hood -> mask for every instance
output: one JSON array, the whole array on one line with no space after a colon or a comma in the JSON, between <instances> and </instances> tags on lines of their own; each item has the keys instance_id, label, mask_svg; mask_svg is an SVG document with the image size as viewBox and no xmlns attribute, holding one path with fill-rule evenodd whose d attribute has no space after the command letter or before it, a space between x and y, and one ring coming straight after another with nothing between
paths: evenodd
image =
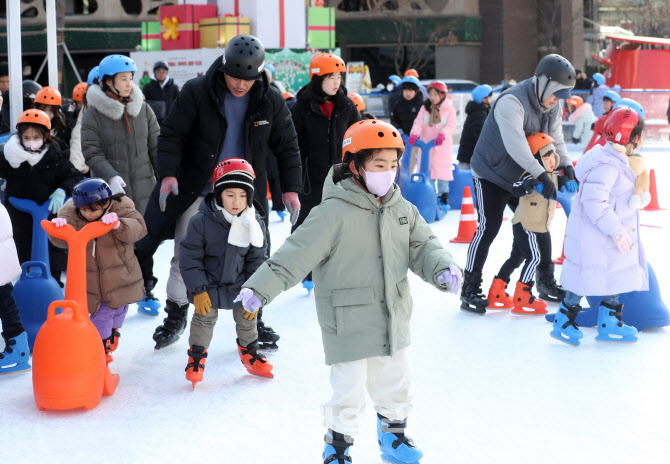
<instances>
[{"instance_id":1,"label":"hood","mask_svg":"<svg viewBox=\"0 0 670 464\"><path fill-rule=\"evenodd\" d=\"M226 89L224 74L222 68L222 63L223 55L216 58L203 77L208 95L217 103L217 107L220 107L223 101L223 95ZM249 109L255 107L266 94L269 89L269 83L265 73L260 73L260 80L256 80L250 91Z\"/></svg>"},{"instance_id":2,"label":"hood","mask_svg":"<svg viewBox=\"0 0 670 464\"><path fill-rule=\"evenodd\" d=\"M322 202L331 199L338 199L344 201L360 208L373 211L379 209L376 202L376 198L373 194L367 193L350 178L345 179L335 183L334 178L335 169L340 169L341 164L336 164L331 167L328 174L325 179L322 196ZM382 208L391 206L399 201L402 196L399 187L394 183L388 193L382 197Z\"/></svg>"},{"instance_id":3,"label":"hood","mask_svg":"<svg viewBox=\"0 0 670 464\"><path fill-rule=\"evenodd\" d=\"M574 124L579 117L586 113L591 112L592 112L592 105L589 103L584 103L572 113L569 115L568 120L570 123ZM595 115L592 116L595 118Z\"/></svg>"},{"instance_id":4,"label":"hood","mask_svg":"<svg viewBox=\"0 0 670 464\"><path fill-rule=\"evenodd\" d=\"M465 110L466 114L471 114L475 112L482 111L488 112L490 110L490 106L486 107L483 103L477 103L473 100L472 100L467 103Z\"/></svg>"},{"instance_id":5,"label":"hood","mask_svg":"<svg viewBox=\"0 0 670 464\"><path fill-rule=\"evenodd\" d=\"M93 107L108 118L117 121L122 119L124 111L124 104L111 98L104 92L100 86L96 85L89 86L86 96L87 104L91 107ZM129 116L136 117L142 108L144 101L144 96L140 88L133 83L133 90L131 94L132 101L125 105Z\"/></svg>"},{"instance_id":6,"label":"hood","mask_svg":"<svg viewBox=\"0 0 670 464\"><path fill-rule=\"evenodd\" d=\"M579 181L583 181L590 171L601 165L606 164L625 170L633 182L635 182L635 176L632 170L629 166L625 153L618 151L608 141L604 146L598 145L595 146L580 158L576 166L575 171L576 176Z\"/></svg>"},{"instance_id":7,"label":"hood","mask_svg":"<svg viewBox=\"0 0 670 464\"><path fill-rule=\"evenodd\" d=\"M534 100L544 113L551 111L556 105L562 104L560 101L550 108L545 108L541 105L542 99L541 99L543 91L545 98L563 89L573 89L573 87L563 85L555 81L550 81L547 83L547 77L542 75L532 77L533 93L535 96Z\"/></svg>"}]
</instances>

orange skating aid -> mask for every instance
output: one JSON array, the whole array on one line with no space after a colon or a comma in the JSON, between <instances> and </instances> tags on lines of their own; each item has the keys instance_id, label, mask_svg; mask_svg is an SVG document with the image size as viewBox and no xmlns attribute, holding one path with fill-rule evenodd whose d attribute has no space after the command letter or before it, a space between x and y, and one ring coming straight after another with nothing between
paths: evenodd
<instances>
[{"instance_id":1,"label":"orange skating aid","mask_svg":"<svg viewBox=\"0 0 670 464\"><path fill-rule=\"evenodd\" d=\"M204 371L207 355L207 351L201 346L197 345L193 345L188 351L187 353L189 357L187 366L185 370L186 372L186 379L192 382L194 388L198 382L203 380Z\"/></svg>"},{"instance_id":2,"label":"orange skating aid","mask_svg":"<svg viewBox=\"0 0 670 464\"><path fill-rule=\"evenodd\" d=\"M521 314L547 314L547 303L533 296L531 291L533 284L533 282L526 284L520 281L516 285L515 293L513 299L513 306L512 313Z\"/></svg>"},{"instance_id":3,"label":"orange skating aid","mask_svg":"<svg viewBox=\"0 0 670 464\"><path fill-rule=\"evenodd\" d=\"M460 218L458 233L456 237L450 240L451 243L471 243L477 228L477 218L475 214L473 200L470 187L466 186L463 193Z\"/></svg>"},{"instance_id":4,"label":"orange skating aid","mask_svg":"<svg viewBox=\"0 0 670 464\"><path fill-rule=\"evenodd\" d=\"M241 361L249 373L256 375L271 378L275 377L272 372L273 366L265 357L257 352L258 345L257 341L252 342L245 348L241 347L237 340L238 351Z\"/></svg>"},{"instance_id":5,"label":"orange skating aid","mask_svg":"<svg viewBox=\"0 0 670 464\"><path fill-rule=\"evenodd\" d=\"M495 309L504 310L513 308L513 302L511 297L506 292L507 282L499 278L494 278L487 297L489 304L488 309Z\"/></svg>"}]
</instances>

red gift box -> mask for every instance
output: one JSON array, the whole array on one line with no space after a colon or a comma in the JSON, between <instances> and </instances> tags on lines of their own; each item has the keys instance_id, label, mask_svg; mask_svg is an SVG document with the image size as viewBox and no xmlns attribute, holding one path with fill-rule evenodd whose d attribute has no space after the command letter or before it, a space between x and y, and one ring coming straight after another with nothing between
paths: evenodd
<instances>
[{"instance_id":1,"label":"red gift box","mask_svg":"<svg viewBox=\"0 0 670 464\"><path fill-rule=\"evenodd\" d=\"M161 41L161 50L176 50L200 48L200 43L199 20L207 18L212 18L217 16L217 5L171 5L160 7Z\"/></svg>"}]
</instances>

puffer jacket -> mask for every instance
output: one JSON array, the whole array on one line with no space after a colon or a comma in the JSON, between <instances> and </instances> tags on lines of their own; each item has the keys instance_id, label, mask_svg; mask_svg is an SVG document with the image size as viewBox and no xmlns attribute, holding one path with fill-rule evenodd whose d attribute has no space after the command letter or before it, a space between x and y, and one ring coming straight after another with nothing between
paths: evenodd
<instances>
[{"instance_id":1,"label":"puffer jacket","mask_svg":"<svg viewBox=\"0 0 670 464\"><path fill-rule=\"evenodd\" d=\"M250 277L267 258L267 239L261 248L250 245L242 248L227 243L231 225L215 205L214 194L209 193L201 203L198 212L190 220L186 234L180 243L180 269L188 294L188 301L193 302L193 296L207 291L213 307L219 309L231 309L241 304L232 302L240 292L243 282ZM259 223L264 235L266 235L265 223L256 204L256 219Z\"/></svg>"},{"instance_id":2,"label":"puffer jacket","mask_svg":"<svg viewBox=\"0 0 670 464\"><path fill-rule=\"evenodd\" d=\"M90 241L87 246L86 255L87 293L88 310L91 315L96 313L103 301L112 309L117 309L127 304L136 303L145 296L144 283L138 261L134 253L133 244L147 234L146 226L141 214L136 210L133 202L128 196L122 196L118 201L114 200L105 213L116 213L121 223L119 229L113 230L102 236ZM77 230L81 230L88 222L77 214L73 201L69 199L59 212L58 217L64 218ZM49 236L50 241L55 245L64 248L68 246L65 241Z\"/></svg>"},{"instance_id":3,"label":"puffer jacket","mask_svg":"<svg viewBox=\"0 0 670 464\"><path fill-rule=\"evenodd\" d=\"M440 113L441 119L440 123L429 127L431 101L427 99L415 119L410 134L419 136L423 142L428 142L435 139L441 133L444 137L444 141L442 145L433 147L430 151L430 178L435 179L448 181L453 180L453 167L452 136L457 124L456 113L451 98L445 98L440 107ZM420 166L420 156L418 162Z\"/></svg>"},{"instance_id":4,"label":"puffer jacket","mask_svg":"<svg viewBox=\"0 0 670 464\"><path fill-rule=\"evenodd\" d=\"M424 102L422 93L417 91L415 97L411 100L407 100L403 97L400 98L392 109L390 123L405 134L409 135L413 124Z\"/></svg>"},{"instance_id":5,"label":"puffer jacket","mask_svg":"<svg viewBox=\"0 0 670 464\"><path fill-rule=\"evenodd\" d=\"M585 150L593 136L593 127L598 118L594 114L591 106L589 103L585 103L568 116L568 121L574 125L573 138L579 140L582 150Z\"/></svg>"},{"instance_id":6,"label":"puffer jacket","mask_svg":"<svg viewBox=\"0 0 670 464\"><path fill-rule=\"evenodd\" d=\"M463 125L457 158L458 162L470 163L477 141L480 135L489 112L491 107L474 101L470 101L466 106L465 111L467 115L466 119Z\"/></svg>"},{"instance_id":7,"label":"puffer jacket","mask_svg":"<svg viewBox=\"0 0 670 464\"><path fill-rule=\"evenodd\" d=\"M8 213L4 206L0 202L0 260L3 264L0 267L0 287L10 282L21 273L16 247L13 239L12 226Z\"/></svg>"},{"instance_id":8,"label":"puffer jacket","mask_svg":"<svg viewBox=\"0 0 670 464\"><path fill-rule=\"evenodd\" d=\"M98 85L88 87L87 96L88 107L83 117L81 131L81 144L86 162L93 176L100 177L107 181L116 176L120 176L126 183L125 192L135 203L138 211L143 214L156 181L155 174L157 170L157 140L160 129L153 111L145 102L143 95L138 86L133 85L131 100L126 106L131 135L129 136L124 116L124 105L108 96Z\"/></svg>"},{"instance_id":9,"label":"puffer jacket","mask_svg":"<svg viewBox=\"0 0 670 464\"><path fill-rule=\"evenodd\" d=\"M322 203L313 209L307 219L251 277L242 287L252 289L264 304L270 303L279 293L296 285L311 271L315 285L316 307L327 365L372 357L393 355L410 344L410 319L412 311L412 299L407 273L410 269L425 281L445 292L448 287L437 282L438 275L455 262L420 215L416 207L402 197L400 190L395 183L378 205L374 195L367 193L350 178L340 180L334 175L343 165L336 165L331 169L324 186Z\"/></svg>"},{"instance_id":10,"label":"puffer jacket","mask_svg":"<svg viewBox=\"0 0 670 464\"><path fill-rule=\"evenodd\" d=\"M640 240L639 211L629 206L629 201L634 192L636 178L626 159L626 155L617 150L608 142L605 146L596 146L579 159L575 172L581 187L572 200L571 214L568 219L564 248L566 258L562 267L560 282L566 289L579 295L590 296L600 296L648 290L649 280L645 254ZM619 251L613 237L621 233L625 227L632 229L627 232L634 245L624 254Z\"/></svg>"}]
</instances>

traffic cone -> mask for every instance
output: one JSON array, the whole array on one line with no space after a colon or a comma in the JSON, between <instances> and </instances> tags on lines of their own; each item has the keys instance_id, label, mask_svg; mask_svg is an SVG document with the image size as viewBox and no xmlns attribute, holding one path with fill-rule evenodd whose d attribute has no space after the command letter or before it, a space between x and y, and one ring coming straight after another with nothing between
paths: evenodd
<instances>
[{"instance_id":1,"label":"traffic cone","mask_svg":"<svg viewBox=\"0 0 670 464\"><path fill-rule=\"evenodd\" d=\"M658 211L665 210L665 208L661 208L659 204L658 199L656 183L655 174L655 170L651 168L650 173L650 194L651 198L650 203L641 210L646 211Z\"/></svg>"},{"instance_id":2,"label":"traffic cone","mask_svg":"<svg viewBox=\"0 0 670 464\"><path fill-rule=\"evenodd\" d=\"M469 186L465 186L462 199L458 236L450 240L451 243L471 243L477 228L477 219L475 214L473 201L471 191Z\"/></svg>"}]
</instances>

